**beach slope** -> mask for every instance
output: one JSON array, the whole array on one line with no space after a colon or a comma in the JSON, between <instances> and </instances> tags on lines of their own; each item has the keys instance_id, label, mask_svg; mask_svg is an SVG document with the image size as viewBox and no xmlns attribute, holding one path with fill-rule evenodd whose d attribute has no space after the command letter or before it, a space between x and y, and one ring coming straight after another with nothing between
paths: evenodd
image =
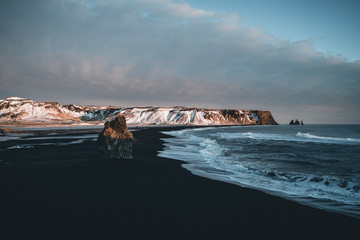
<instances>
[{"instance_id":1,"label":"beach slope","mask_svg":"<svg viewBox=\"0 0 360 240\"><path fill-rule=\"evenodd\" d=\"M271 239L314 238L337 238L348 239L359 231L360 220L342 215L305 206L254 190L193 175L181 166L182 162L174 160L157 157L157 153L162 147L161 138L170 137L160 133L170 128L154 128L140 129L134 132L134 159L107 161L98 159L96 153L96 141L89 141L79 144L60 146L42 146L41 151L34 149L3 150L0 171L0 182L1 192L0 203L2 207L0 228L3 234L7 233L13 237L24 235L29 237L45 235L50 239L61 238L81 238L98 236L104 239L135 239L154 238L181 239L229 239L233 237L237 239L258 239L266 237Z\"/></svg>"}]
</instances>

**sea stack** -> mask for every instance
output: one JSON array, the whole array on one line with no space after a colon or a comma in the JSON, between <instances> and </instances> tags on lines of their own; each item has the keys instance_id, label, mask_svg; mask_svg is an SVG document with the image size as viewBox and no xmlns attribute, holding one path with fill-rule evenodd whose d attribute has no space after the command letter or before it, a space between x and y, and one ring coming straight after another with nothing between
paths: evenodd
<instances>
[{"instance_id":1,"label":"sea stack","mask_svg":"<svg viewBox=\"0 0 360 240\"><path fill-rule=\"evenodd\" d=\"M289 125L300 125L300 122L296 119L295 121L293 120L290 121ZM301 125L303 125L302 123Z\"/></svg>"},{"instance_id":2,"label":"sea stack","mask_svg":"<svg viewBox=\"0 0 360 240\"><path fill-rule=\"evenodd\" d=\"M133 159L132 152L133 145L134 139L132 133L128 131L124 114L119 114L115 119L106 122L104 128L102 132L98 138L98 147L97 151L100 158L107 159Z\"/></svg>"}]
</instances>

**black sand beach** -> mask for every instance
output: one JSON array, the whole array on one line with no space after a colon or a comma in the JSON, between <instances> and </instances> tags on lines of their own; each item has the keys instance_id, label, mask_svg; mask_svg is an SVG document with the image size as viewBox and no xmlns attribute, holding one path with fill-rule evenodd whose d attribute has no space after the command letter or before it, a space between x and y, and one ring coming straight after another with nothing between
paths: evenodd
<instances>
[{"instance_id":1,"label":"black sand beach","mask_svg":"<svg viewBox=\"0 0 360 240\"><path fill-rule=\"evenodd\" d=\"M37 236L44 236L49 239L60 238L72 238L83 239L89 237L97 237L103 239L153 239L158 238L177 239L260 239L329 238L351 239L357 235L360 227L360 220L346 216L305 206L254 190L193 175L180 166L183 162L157 157L157 153L162 147L161 138L168 137L161 132L170 128L149 128L135 131L134 160L103 161L96 158L96 141L87 141L83 143L63 146L43 146L40 151L36 149L18 149L10 151L1 151L0 171L1 205L0 225L1 239L9 239L24 236L32 239ZM101 129L95 129L91 134L98 133ZM12 163L6 165L7 160Z\"/></svg>"}]
</instances>

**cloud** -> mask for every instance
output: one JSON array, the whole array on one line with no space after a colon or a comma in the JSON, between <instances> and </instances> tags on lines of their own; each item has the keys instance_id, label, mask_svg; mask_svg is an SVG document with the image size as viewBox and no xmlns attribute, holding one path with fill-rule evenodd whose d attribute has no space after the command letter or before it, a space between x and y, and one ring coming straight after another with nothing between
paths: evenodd
<instances>
[{"instance_id":1,"label":"cloud","mask_svg":"<svg viewBox=\"0 0 360 240\"><path fill-rule=\"evenodd\" d=\"M241 25L241 17L236 14L209 12L193 8L188 3L178 3L168 0L109 0L105 1L85 0L48 1L37 0L33 1L2 1L0 8L0 96L17 95L36 99L57 100L61 102L88 103L94 104L101 103L121 105L181 105L232 108L255 108L275 110L275 114L285 121L296 113L293 109L304 112L304 117L318 122L325 121L331 122L335 115L346 115L344 121L359 123L360 83L360 62L348 62L341 57L328 55L315 51L310 41L303 40L295 42L278 39L261 28L249 28Z\"/></svg>"},{"instance_id":2,"label":"cloud","mask_svg":"<svg viewBox=\"0 0 360 240\"><path fill-rule=\"evenodd\" d=\"M146 9L152 8L151 14L155 12L155 15L160 16L166 16L170 18L193 18L208 17L213 16L216 14L213 12L205 11L200 9L192 8L189 4L185 3L175 3L169 0L141 0L139 1L141 4L143 8L145 4L146 5Z\"/></svg>"}]
</instances>

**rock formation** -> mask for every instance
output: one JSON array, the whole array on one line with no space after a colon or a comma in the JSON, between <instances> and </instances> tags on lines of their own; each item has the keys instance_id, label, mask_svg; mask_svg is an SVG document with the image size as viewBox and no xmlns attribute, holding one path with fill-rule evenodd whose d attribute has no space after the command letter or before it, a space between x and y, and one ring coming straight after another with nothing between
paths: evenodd
<instances>
[{"instance_id":1,"label":"rock formation","mask_svg":"<svg viewBox=\"0 0 360 240\"><path fill-rule=\"evenodd\" d=\"M98 138L98 154L100 158L107 159L133 159L132 152L133 145L134 139L132 133L128 131L124 114L119 114L115 119L106 122L104 128L102 132Z\"/></svg>"},{"instance_id":2,"label":"rock formation","mask_svg":"<svg viewBox=\"0 0 360 240\"><path fill-rule=\"evenodd\" d=\"M257 110L259 111L256 111L259 118L258 123L258 125L278 125L278 124L274 119L270 111L263 111Z\"/></svg>"},{"instance_id":3,"label":"rock formation","mask_svg":"<svg viewBox=\"0 0 360 240\"><path fill-rule=\"evenodd\" d=\"M293 120L290 121L289 125L301 125L299 124L303 125L303 121L301 121L301 123L296 119L295 121Z\"/></svg>"}]
</instances>

